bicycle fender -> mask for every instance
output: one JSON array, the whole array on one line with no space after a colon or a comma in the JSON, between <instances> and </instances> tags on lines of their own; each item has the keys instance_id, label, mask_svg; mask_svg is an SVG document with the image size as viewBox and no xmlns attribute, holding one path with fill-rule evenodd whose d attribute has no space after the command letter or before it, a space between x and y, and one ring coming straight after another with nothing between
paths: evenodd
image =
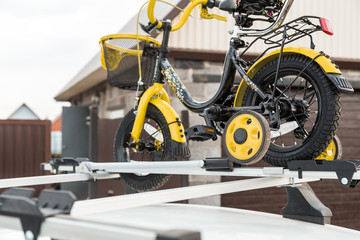
<instances>
[{"instance_id":1,"label":"bicycle fender","mask_svg":"<svg viewBox=\"0 0 360 240\"><path fill-rule=\"evenodd\" d=\"M190 153L185 135L185 130L183 125L177 113L167 101L160 98L152 98L149 102L159 109L165 118L168 124L171 136L171 143L172 153L174 157L190 157Z\"/></svg>"},{"instance_id":2,"label":"bicycle fender","mask_svg":"<svg viewBox=\"0 0 360 240\"><path fill-rule=\"evenodd\" d=\"M316 56L315 62L319 65L327 76L330 81L341 91L350 92L354 91L350 83L343 77L341 72L331 60L327 57L323 55L319 57L317 57L321 53L312 49L304 47L287 47L283 49L283 55L298 54L303 55L313 60ZM279 49L268 54L260 59L255 63L252 66L247 73L250 78L253 78L260 69L268 63L273 60L279 57L280 53ZM246 82L242 80L237 91L234 103L234 106L237 107L242 106L242 101L246 90L248 86Z\"/></svg>"}]
</instances>

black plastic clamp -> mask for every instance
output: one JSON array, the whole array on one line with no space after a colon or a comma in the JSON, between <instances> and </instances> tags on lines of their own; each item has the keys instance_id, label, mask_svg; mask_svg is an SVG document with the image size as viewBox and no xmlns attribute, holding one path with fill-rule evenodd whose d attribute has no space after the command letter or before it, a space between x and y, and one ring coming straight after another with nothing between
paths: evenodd
<instances>
[{"instance_id":1,"label":"black plastic clamp","mask_svg":"<svg viewBox=\"0 0 360 240\"><path fill-rule=\"evenodd\" d=\"M203 168L207 170L208 171L233 171L233 162L231 161L227 158L223 158L219 157L219 158L214 157L212 158L207 158L204 160L204 164Z\"/></svg>"},{"instance_id":2,"label":"black plastic clamp","mask_svg":"<svg viewBox=\"0 0 360 240\"><path fill-rule=\"evenodd\" d=\"M14 188L4 191L0 196L0 214L7 216L17 217L20 219L23 231L26 239L32 239L36 240L40 234L41 226L45 218L58 214L69 214L76 198L71 192L65 191L43 190L40 194L39 198L37 199L32 198L35 191L34 189L20 188Z\"/></svg>"},{"instance_id":3,"label":"black plastic clamp","mask_svg":"<svg viewBox=\"0 0 360 240\"><path fill-rule=\"evenodd\" d=\"M73 168L73 172L75 172L75 169L80 163L85 161L89 161L89 159L87 158L60 158L62 159L56 158L51 158L53 159L49 159L49 163L51 166L53 170L53 174L58 174L59 172L59 167L62 166L72 166ZM42 167L44 166L42 165L41 165ZM42 170L44 170L43 168Z\"/></svg>"},{"instance_id":4,"label":"black plastic clamp","mask_svg":"<svg viewBox=\"0 0 360 240\"><path fill-rule=\"evenodd\" d=\"M343 186L347 186L352 188L356 187L359 180L353 180L353 176L356 171L360 168L360 160L335 160L331 161L323 160L292 160L287 163L290 171L298 171L298 176L301 180L303 171L335 171L340 182Z\"/></svg>"},{"instance_id":5,"label":"black plastic clamp","mask_svg":"<svg viewBox=\"0 0 360 240\"><path fill-rule=\"evenodd\" d=\"M286 187L288 198L288 202L286 206L280 211L284 218L295 219L313 223L322 224L330 224L331 220L332 214L331 210L324 205L320 201L307 183L303 183L302 185L295 187Z\"/></svg>"}]
</instances>

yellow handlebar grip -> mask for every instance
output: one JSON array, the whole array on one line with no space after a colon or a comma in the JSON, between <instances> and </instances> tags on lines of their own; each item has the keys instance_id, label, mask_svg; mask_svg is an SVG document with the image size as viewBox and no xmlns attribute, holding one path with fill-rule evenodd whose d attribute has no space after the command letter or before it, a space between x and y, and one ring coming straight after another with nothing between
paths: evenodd
<instances>
[{"instance_id":1,"label":"yellow handlebar grip","mask_svg":"<svg viewBox=\"0 0 360 240\"><path fill-rule=\"evenodd\" d=\"M149 0L148 7L148 8L147 12L150 23L154 24L157 20L154 15L154 11L156 0ZM157 28L161 28L162 26L162 22L160 21L158 21L158 23L156 27Z\"/></svg>"}]
</instances>

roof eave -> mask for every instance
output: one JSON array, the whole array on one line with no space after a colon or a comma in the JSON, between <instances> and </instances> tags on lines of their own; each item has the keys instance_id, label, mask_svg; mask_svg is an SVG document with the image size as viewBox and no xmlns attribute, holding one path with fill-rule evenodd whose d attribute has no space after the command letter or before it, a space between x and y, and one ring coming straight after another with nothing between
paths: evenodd
<instances>
[{"instance_id":1,"label":"roof eave","mask_svg":"<svg viewBox=\"0 0 360 240\"><path fill-rule=\"evenodd\" d=\"M85 91L90 88L95 86L106 80L106 71L102 67L100 63L100 52L94 56L72 80L55 96L55 100L60 101L69 101L73 97L78 94Z\"/></svg>"}]
</instances>

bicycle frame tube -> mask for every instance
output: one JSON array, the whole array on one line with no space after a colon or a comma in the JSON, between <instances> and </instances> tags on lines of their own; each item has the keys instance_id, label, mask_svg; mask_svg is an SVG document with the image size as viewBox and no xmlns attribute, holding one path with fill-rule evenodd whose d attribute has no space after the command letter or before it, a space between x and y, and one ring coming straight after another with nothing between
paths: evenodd
<instances>
[{"instance_id":1,"label":"bicycle frame tube","mask_svg":"<svg viewBox=\"0 0 360 240\"><path fill-rule=\"evenodd\" d=\"M160 63L161 70L164 80L167 81L170 86L175 94L185 107L194 112L202 112L207 108L214 104L221 104L225 101L228 96L232 86L235 78L235 74L236 70L238 71L245 81L261 98L265 99L266 95L252 82L243 68L236 62L237 56L236 45L233 40L230 43L230 47L226 55L224 63L223 72L221 79L219 88L212 98L207 101L203 102L199 102L194 100L191 95L174 70L166 58L162 59Z\"/></svg>"},{"instance_id":2,"label":"bicycle frame tube","mask_svg":"<svg viewBox=\"0 0 360 240\"><path fill-rule=\"evenodd\" d=\"M248 85L264 99L266 96L251 80L247 75L244 69L239 64L237 61L238 57L237 49L241 47L238 41L238 38L232 38L230 42L230 46L225 58L224 65L219 88L212 98L204 102L195 101L185 87L166 58L168 53L168 43L170 31L174 29L170 21L162 22L163 36L162 44L159 49L159 55L155 69L154 80L155 83L163 84L165 79L167 81L174 92L183 105L194 112L202 112L207 108L214 104L220 104L224 103L230 92L235 78L236 69L246 81ZM207 2L207 0L194 0L187 8L185 12L177 24L182 24L185 22L193 7L203 2ZM134 128L134 134L133 139L137 140L138 134L142 126L143 120L136 120L135 125L137 129ZM146 109L141 103L138 110L141 115L136 119L144 119L145 115ZM149 4L150 12L153 13L153 8L156 0L152 0ZM152 93L153 96L156 92L154 87L146 91ZM148 18L152 21L157 21L154 16L150 14ZM149 100L149 96L145 94L146 100L145 101L147 106Z\"/></svg>"},{"instance_id":3,"label":"bicycle frame tube","mask_svg":"<svg viewBox=\"0 0 360 240\"><path fill-rule=\"evenodd\" d=\"M236 69L231 59L231 57L235 50L234 49L230 49L227 55L224 65L224 69L221 80L220 85L216 93L212 98L205 102L199 102L194 100L170 64L166 58L161 61L160 65L162 72L163 77L165 81L167 81L170 86L175 94L185 107L194 112L201 112L207 108L214 104L220 104L224 102L230 91L234 81Z\"/></svg>"},{"instance_id":4,"label":"bicycle frame tube","mask_svg":"<svg viewBox=\"0 0 360 240\"><path fill-rule=\"evenodd\" d=\"M251 80L245 71L240 65L236 63L236 60L234 56L232 59L232 60L236 68L243 79L250 88L254 91L263 99L267 98L266 97L265 93L263 93L259 87Z\"/></svg>"}]
</instances>

